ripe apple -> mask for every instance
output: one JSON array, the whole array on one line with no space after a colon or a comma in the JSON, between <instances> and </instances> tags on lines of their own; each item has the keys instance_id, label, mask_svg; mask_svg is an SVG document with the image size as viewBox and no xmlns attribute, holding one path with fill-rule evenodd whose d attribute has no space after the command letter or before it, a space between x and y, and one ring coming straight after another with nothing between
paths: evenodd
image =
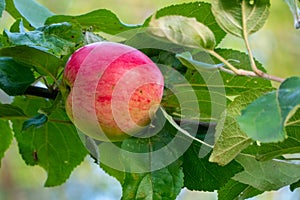
<instances>
[{"instance_id":1,"label":"ripe apple","mask_svg":"<svg viewBox=\"0 0 300 200\"><path fill-rule=\"evenodd\" d=\"M66 101L66 110L68 115L78 129L85 134L95 139L103 141L120 141L127 137L136 133L150 123L151 119L158 108L162 97L164 84L163 76L157 66L144 54L140 51L129 46L118 43L110 42L99 42L87 45L77 50L69 59L66 65L63 77L64 82L70 87L70 92Z\"/></svg>"}]
</instances>

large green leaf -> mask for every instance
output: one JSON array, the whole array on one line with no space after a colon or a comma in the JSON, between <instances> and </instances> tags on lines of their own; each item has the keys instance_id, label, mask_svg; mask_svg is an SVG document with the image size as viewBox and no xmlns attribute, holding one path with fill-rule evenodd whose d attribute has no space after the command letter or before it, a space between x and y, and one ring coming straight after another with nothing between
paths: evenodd
<instances>
[{"instance_id":1,"label":"large green leaf","mask_svg":"<svg viewBox=\"0 0 300 200\"><path fill-rule=\"evenodd\" d=\"M13 96L23 94L27 87L35 81L35 79L33 73L28 66L24 65L25 64L18 63L13 59L9 57L0 57L0 89L1 89L9 95Z\"/></svg>"},{"instance_id":2,"label":"large green leaf","mask_svg":"<svg viewBox=\"0 0 300 200\"><path fill-rule=\"evenodd\" d=\"M218 25L211 11L211 6L209 3L201 2L192 2L190 3L186 3L174 5L169 6L161 9L156 12L155 15L158 19L163 16L178 15L179 15L191 18L196 18L197 21L203 24L209 28L214 34L214 36L216 40L216 44L220 43L226 34ZM144 25L147 26L150 20L150 18L149 18L145 21Z\"/></svg>"},{"instance_id":3,"label":"large green leaf","mask_svg":"<svg viewBox=\"0 0 300 200\"><path fill-rule=\"evenodd\" d=\"M115 14L108 10L104 9L99 9L82 15L76 16L60 15L56 15L51 17L46 20L46 24L50 25L49 24L65 22L70 22L75 24L79 24L81 25L83 29L88 30L92 29L92 31L100 31L111 34L116 34L120 33L124 31L131 30L132 28L136 28L138 26L128 26L124 24L119 20Z\"/></svg>"},{"instance_id":4,"label":"large green leaf","mask_svg":"<svg viewBox=\"0 0 300 200\"><path fill-rule=\"evenodd\" d=\"M257 161L254 156L245 154L237 156L236 160L244 167L244 171L237 174L232 178L235 180L241 182L245 184L250 185L255 188L262 191L266 191L277 190L284 186L289 185L296 182L300 179L300 168L299 164L285 161L277 160L261 161Z\"/></svg>"},{"instance_id":5,"label":"large green leaf","mask_svg":"<svg viewBox=\"0 0 300 200\"><path fill-rule=\"evenodd\" d=\"M184 46L189 47L195 48L214 49L216 43L214 35L212 31L205 25L197 21L196 18L190 18L178 15L174 15L170 16L163 16L158 19L152 18L149 24L148 31L153 35L160 38L166 39L173 43Z\"/></svg>"},{"instance_id":6,"label":"large green leaf","mask_svg":"<svg viewBox=\"0 0 300 200\"><path fill-rule=\"evenodd\" d=\"M2 120L0 118L0 136L1 140L0 151L0 167L1 165L1 161L4 156L5 151L8 149L11 143L13 138L12 131L11 129L8 121ZM0 110L2 105L0 103ZM1 112L0 114L1 116Z\"/></svg>"},{"instance_id":7,"label":"large green leaf","mask_svg":"<svg viewBox=\"0 0 300 200\"><path fill-rule=\"evenodd\" d=\"M282 142L274 143L263 143L259 145L255 144L252 145L248 148L243 151L244 152L255 156L257 160L264 161L279 157L286 154L295 154L300 153L300 128L299 130L300 124L300 110L298 110L296 114L289 120L285 129L287 133L288 136L289 137Z\"/></svg>"},{"instance_id":8,"label":"large green leaf","mask_svg":"<svg viewBox=\"0 0 300 200\"><path fill-rule=\"evenodd\" d=\"M242 167L238 163L234 161L225 166L221 166L215 163L208 162L209 154L204 157L200 157L199 153L201 145L195 141L190 148L185 153L183 157L184 186L191 190L210 191L218 190L230 180L230 178L234 176L238 172L242 171Z\"/></svg>"},{"instance_id":9,"label":"large green leaf","mask_svg":"<svg viewBox=\"0 0 300 200\"><path fill-rule=\"evenodd\" d=\"M268 17L270 4L269 0L257 0L253 1L249 0L234 1L222 0L213 0L212 3L212 10L215 17L219 25L227 32L239 37L243 37L246 34L251 34L259 30L264 24Z\"/></svg>"},{"instance_id":10,"label":"large green leaf","mask_svg":"<svg viewBox=\"0 0 300 200\"><path fill-rule=\"evenodd\" d=\"M231 179L218 191L218 200L236 200L247 199L251 197L256 196L259 194L263 193L263 191L260 191L255 188L254 188L251 186L238 182Z\"/></svg>"},{"instance_id":11,"label":"large green leaf","mask_svg":"<svg viewBox=\"0 0 300 200\"><path fill-rule=\"evenodd\" d=\"M213 151L209 160L212 162L216 162L222 165L226 165L238 155L241 151L249 146L253 142L240 128L237 122L237 118L240 114L241 110L262 94L262 91L256 90L246 92L242 93L239 97L235 98L233 102L229 105L222 115L221 120L218 124L216 128L216 134L217 136Z\"/></svg>"},{"instance_id":12,"label":"large green leaf","mask_svg":"<svg viewBox=\"0 0 300 200\"><path fill-rule=\"evenodd\" d=\"M57 24L40 28L33 31L16 33L17 32L11 32L5 29L5 32L9 46L26 46L38 49L52 54L58 57L65 55L69 55L72 51L73 53L76 43L71 41L74 37L78 43L83 43L83 36L81 33L81 29L76 28L75 24L74 26L68 23L60 23L62 24ZM82 39L79 42L78 39ZM22 27L22 22L21 25Z\"/></svg>"},{"instance_id":13,"label":"large green leaf","mask_svg":"<svg viewBox=\"0 0 300 200\"><path fill-rule=\"evenodd\" d=\"M248 136L254 140L257 140L261 142L277 142L282 141L287 138L286 132L284 128L288 119L292 116L299 106L300 104L300 77L293 77L284 81L279 87L278 91L274 91L263 96L256 100L248 106L242 111L242 115L238 118L238 122L241 128Z\"/></svg>"},{"instance_id":14,"label":"large green leaf","mask_svg":"<svg viewBox=\"0 0 300 200\"><path fill-rule=\"evenodd\" d=\"M123 193L122 200L141 199L157 200L170 199L175 199L178 194L183 186L183 174L180 165L182 164L178 161L166 167L159 170L154 171L147 173L126 173L126 175L123 186Z\"/></svg>"},{"instance_id":15,"label":"large green leaf","mask_svg":"<svg viewBox=\"0 0 300 200\"><path fill-rule=\"evenodd\" d=\"M12 120L15 134L21 154L27 165L38 165L44 168L48 172L48 177L45 183L45 186L55 186L64 183L70 175L74 168L82 162L87 153L87 152L78 135L76 129L68 119L64 110L60 109L56 109L49 117L49 121L39 128L31 127L23 131L22 128L24 120L20 119L16 119ZM26 115L30 117L36 115L39 108L49 106L50 102L46 100L38 98L15 98L14 105L24 108Z\"/></svg>"},{"instance_id":16,"label":"large green leaf","mask_svg":"<svg viewBox=\"0 0 300 200\"><path fill-rule=\"evenodd\" d=\"M181 166L182 162L180 158L191 142L190 140L186 140L180 132L178 134L176 129L169 123L164 120L160 117L155 122L141 133L138 134L139 138L133 137L127 139L120 143L115 144L109 143L101 143L99 146L101 166L111 175L117 178L123 186L123 199L175 199L183 185L183 175ZM175 137L173 136L177 133Z\"/></svg>"},{"instance_id":17,"label":"large green leaf","mask_svg":"<svg viewBox=\"0 0 300 200\"><path fill-rule=\"evenodd\" d=\"M37 70L37 71L43 75L51 75L55 76L57 73L59 68L63 66L62 60L53 55L35 48L26 46L17 46L15 47L9 47L1 48L0 51L0 55L2 56L6 56L11 57L15 60L19 62L25 63L30 66Z\"/></svg>"},{"instance_id":18,"label":"large green leaf","mask_svg":"<svg viewBox=\"0 0 300 200\"><path fill-rule=\"evenodd\" d=\"M49 10L38 3L34 0L25 0L27 1L21 0L6 0L7 2L7 10L15 19L22 17L26 19L30 24L30 26L32 26L36 28L42 26L47 18L53 15L53 13L49 11Z\"/></svg>"}]
</instances>

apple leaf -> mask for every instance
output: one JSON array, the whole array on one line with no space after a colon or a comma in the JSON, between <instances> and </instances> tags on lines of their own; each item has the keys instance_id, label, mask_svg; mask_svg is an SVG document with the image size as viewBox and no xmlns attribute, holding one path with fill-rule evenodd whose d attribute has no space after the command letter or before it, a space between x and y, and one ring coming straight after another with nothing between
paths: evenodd
<instances>
[{"instance_id":1,"label":"apple leaf","mask_svg":"<svg viewBox=\"0 0 300 200\"><path fill-rule=\"evenodd\" d=\"M224 64L222 63L217 64L213 64L205 63L200 61L194 60L192 54L189 52L182 52L184 53L176 54L176 58L178 58L182 64L191 69L201 70L217 70L219 68L224 66Z\"/></svg>"},{"instance_id":2,"label":"apple leaf","mask_svg":"<svg viewBox=\"0 0 300 200\"><path fill-rule=\"evenodd\" d=\"M5 9L6 4L5 0L0 0L0 19L2 16L3 12Z\"/></svg>"},{"instance_id":3,"label":"apple leaf","mask_svg":"<svg viewBox=\"0 0 300 200\"><path fill-rule=\"evenodd\" d=\"M1 89L9 95L13 96L23 94L27 87L35 81L35 77L34 77L33 73L29 67L23 64L16 62L13 58L7 57L0 57L0 89Z\"/></svg>"},{"instance_id":4,"label":"apple leaf","mask_svg":"<svg viewBox=\"0 0 300 200\"><path fill-rule=\"evenodd\" d=\"M54 77L57 73L59 68L63 66L63 64L61 60L55 56L46 52L37 49L32 47L24 46L17 46L15 47L9 47L1 48L0 51L0 56L6 56L11 57L18 62L25 63L30 66L32 67L41 74L44 75L54 75Z\"/></svg>"},{"instance_id":5,"label":"apple leaf","mask_svg":"<svg viewBox=\"0 0 300 200\"><path fill-rule=\"evenodd\" d=\"M213 33L207 26L196 20L196 18L190 18L178 15L173 15L171 16L165 16L155 19L155 15L150 21L148 31L155 36L161 38L169 40L170 42L184 46L195 48L214 49L216 43L215 38Z\"/></svg>"},{"instance_id":6,"label":"apple leaf","mask_svg":"<svg viewBox=\"0 0 300 200\"><path fill-rule=\"evenodd\" d=\"M246 92L242 93L241 96L235 98L233 102L229 104L227 108L223 113L219 122L216 128L216 142L213 151L209 160L212 162L216 162L221 165L226 165L238 155L241 151L249 146L253 142L240 128L237 122L237 118L240 114L240 111L259 96L262 94L262 91L256 90Z\"/></svg>"},{"instance_id":7,"label":"apple leaf","mask_svg":"<svg viewBox=\"0 0 300 200\"><path fill-rule=\"evenodd\" d=\"M251 186L238 182L231 179L219 190L218 191L218 200L233 200L248 199L248 198L256 196L264 192L259 190L258 190L255 188L254 188Z\"/></svg>"},{"instance_id":8,"label":"apple leaf","mask_svg":"<svg viewBox=\"0 0 300 200\"><path fill-rule=\"evenodd\" d=\"M24 114L23 110L16 106L15 106L8 104L0 104L0 119L8 120L20 117L24 117L25 118L27 117L25 113Z\"/></svg>"},{"instance_id":9,"label":"apple leaf","mask_svg":"<svg viewBox=\"0 0 300 200\"><path fill-rule=\"evenodd\" d=\"M284 0L289 7L292 14L294 18L294 25L296 29L300 28L300 9L299 9L297 0Z\"/></svg>"},{"instance_id":10,"label":"apple leaf","mask_svg":"<svg viewBox=\"0 0 300 200\"><path fill-rule=\"evenodd\" d=\"M118 179L123 187L123 199L163 199L168 197L171 199L175 199L183 185L183 175L181 165L182 164L181 157L184 152L192 142L185 137L180 133L178 133L175 127L163 118L161 111L158 111L157 115L151 125L145 129L141 133L137 133L136 137L131 137L120 143L104 143L99 144L100 160L101 166L111 175Z\"/></svg>"},{"instance_id":11,"label":"apple leaf","mask_svg":"<svg viewBox=\"0 0 300 200\"><path fill-rule=\"evenodd\" d=\"M47 18L53 15L49 10L38 3L34 0L26 0L26 2L22 0L6 0L8 5L7 10L12 16L16 18L20 18L20 16L24 17L30 24L32 26L36 28L42 26Z\"/></svg>"},{"instance_id":12,"label":"apple leaf","mask_svg":"<svg viewBox=\"0 0 300 200\"><path fill-rule=\"evenodd\" d=\"M218 23L225 31L238 37L242 37L246 34L251 34L257 31L263 26L267 19L269 12L270 3L269 0L260 0L256 1L246 0L237 1L219 0L213 0L212 3L212 11Z\"/></svg>"},{"instance_id":13,"label":"apple leaf","mask_svg":"<svg viewBox=\"0 0 300 200\"><path fill-rule=\"evenodd\" d=\"M159 18L165 16L179 15L191 18L196 18L197 21L207 26L214 34L216 44L219 44L226 34L219 26L214 17L211 10L211 6L209 3L201 2L196 2L187 3L172 5L161 9L156 12L156 17ZM150 17L145 21L144 26L148 26L151 17Z\"/></svg>"},{"instance_id":14,"label":"apple leaf","mask_svg":"<svg viewBox=\"0 0 300 200\"><path fill-rule=\"evenodd\" d=\"M1 140L0 151L0 168L1 166L1 161L4 156L5 151L8 149L12 141L13 137L12 131L9 125L9 122L5 120L1 120L0 118L0 136ZM2 106L0 103L0 110Z\"/></svg>"},{"instance_id":15,"label":"apple leaf","mask_svg":"<svg viewBox=\"0 0 300 200\"><path fill-rule=\"evenodd\" d=\"M183 157L184 186L191 190L210 191L218 190L229 181L229 179L239 172L242 171L242 167L238 163L234 161L223 167L215 163L212 163L208 161L210 154L206 155L204 158L199 155L201 145L197 142L193 142L191 146L185 153Z\"/></svg>"},{"instance_id":16,"label":"apple leaf","mask_svg":"<svg viewBox=\"0 0 300 200\"><path fill-rule=\"evenodd\" d=\"M77 16L59 15L55 15L51 17L46 20L45 24L51 24L56 23L69 22L73 24L80 24L82 28L82 29L87 30L91 30L90 29L95 32L97 32L101 31L110 34L116 34L129 30L133 28L140 27L138 26L128 26L124 24L119 20L115 14L108 10L104 9L100 9L81 15Z\"/></svg>"},{"instance_id":17,"label":"apple leaf","mask_svg":"<svg viewBox=\"0 0 300 200\"><path fill-rule=\"evenodd\" d=\"M249 105L242 111L242 115L238 118L238 122L242 130L251 138L258 141L267 143L270 142L278 142L282 141L287 138L286 132L284 128L288 120L296 111L300 104L300 77L293 77L286 80L282 83L277 91L274 91L263 96L253 102Z\"/></svg>"},{"instance_id":18,"label":"apple leaf","mask_svg":"<svg viewBox=\"0 0 300 200\"><path fill-rule=\"evenodd\" d=\"M76 44L60 37L61 33L67 31L65 30L71 28L72 32L76 32L76 37L81 36L81 40L83 40L83 36L81 34L81 30L79 29L76 30L71 24L65 23L60 24L56 24L48 27L44 27L40 29L37 29L33 31L16 33L5 30L5 34L8 39L9 46L28 46L43 51L50 53L58 57L62 55L66 55L70 54L72 49L74 49ZM69 37L70 40L73 37Z\"/></svg>"},{"instance_id":19,"label":"apple leaf","mask_svg":"<svg viewBox=\"0 0 300 200\"><path fill-rule=\"evenodd\" d=\"M85 148L79 137L75 127L69 121L64 110L57 109L50 115L47 123L38 128L32 126L27 129L22 131L22 127L24 122L23 118L12 120L15 134L22 157L27 165L38 165L44 168L48 173L48 177L45 183L46 187L60 185L66 181L74 168L82 162L87 153ZM37 110L42 107L49 106L50 102L44 99L36 98L21 98L19 97L14 99L14 105L24 108L24 112L29 116L33 116L37 114Z\"/></svg>"},{"instance_id":20,"label":"apple leaf","mask_svg":"<svg viewBox=\"0 0 300 200\"><path fill-rule=\"evenodd\" d=\"M180 169L181 162L177 161L166 167L159 170L154 171L147 173L126 173L126 175L123 186L123 200L136 199L175 199L178 194L183 186L183 175L181 167Z\"/></svg>"},{"instance_id":21,"label":"apple leaf","mask_svg":"<svg viewBox=\"0 0 300 200\"><path fill-rule=\"evenodd\" d=\"M250 146L242 152L255 156L257 160L262 161L270 160L274 158L277 158L286 154L296 154L300 152L300 132L299 128L300 124L300 110L298 110L295 115L292 116L288 122L288 124L285 128L286 132L287 132L288 138L283 141L284 142L272 143L263 143L259 145L255 144L254 144Z\"/></svg>"},{"instance_id":22,"label":"apple leaf","mask_svg":"<svg viewBox=\"0 0 300 200\"><path fill-rule=\"evenodd\" d=\"M300 179L300 175L299 164L286 161L278 160L261 161L257 161L254 156L245 154L241 154L236 157L236 161L240 163L244 167L244 171L237 174L233 177L233 179L262 191L266 191L277 190L284 186L289 185L296 182Z\"/></svg>"}]
</instances>

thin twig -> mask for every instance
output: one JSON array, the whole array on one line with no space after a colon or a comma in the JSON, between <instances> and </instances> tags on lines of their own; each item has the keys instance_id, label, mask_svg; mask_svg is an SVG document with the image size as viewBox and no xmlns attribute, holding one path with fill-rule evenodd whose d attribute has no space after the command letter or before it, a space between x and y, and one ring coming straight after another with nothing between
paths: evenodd
<instances>
[{"instance_id":1,"label":"thin twig","mask_svg":"<svg viewBox=\"0 0 300 200\"><path fill-rule=\"evenodd\" d=\"M249 38L248 40L247 24L247 20L245 14L243 14L242 17L243 35L243 37L248 54L249 59L250 61L251 67L254 73L257 74L258 77L262 77L262 78L278 82L283 82L285 79L271 75L265 73L257 68L252 51L250 45ZM245 8L245 5L242 6L242 8ZM247 3L244 1L243 1L243 4ZM242 13L245 13L244 9Z\"/></svg>"}]
</instances>

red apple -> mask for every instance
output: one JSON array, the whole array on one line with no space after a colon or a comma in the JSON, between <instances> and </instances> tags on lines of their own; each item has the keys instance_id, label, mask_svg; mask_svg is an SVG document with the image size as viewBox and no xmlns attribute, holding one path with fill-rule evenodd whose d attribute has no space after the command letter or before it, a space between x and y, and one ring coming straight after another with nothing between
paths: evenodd
<instances>
[{"instance_id":1,"label":"red apple","mask_svg":"<svg viewBox=\"0 0 300 200\"><path fill-rule=\"evenodd\" d=\"M164 84L162 75L158 67L144 54L140 51L129 46L117 43L109 42L98 42L83 47L77 50L69 59L66 65L63 78L64 82L70 87L70 92L66 101L66 110L68 115L78 129L85 134L95 139L103 141L120 141L127 137L136 133L148 124L158 108L162 97Z\"/></svg>"}]
</instances>

